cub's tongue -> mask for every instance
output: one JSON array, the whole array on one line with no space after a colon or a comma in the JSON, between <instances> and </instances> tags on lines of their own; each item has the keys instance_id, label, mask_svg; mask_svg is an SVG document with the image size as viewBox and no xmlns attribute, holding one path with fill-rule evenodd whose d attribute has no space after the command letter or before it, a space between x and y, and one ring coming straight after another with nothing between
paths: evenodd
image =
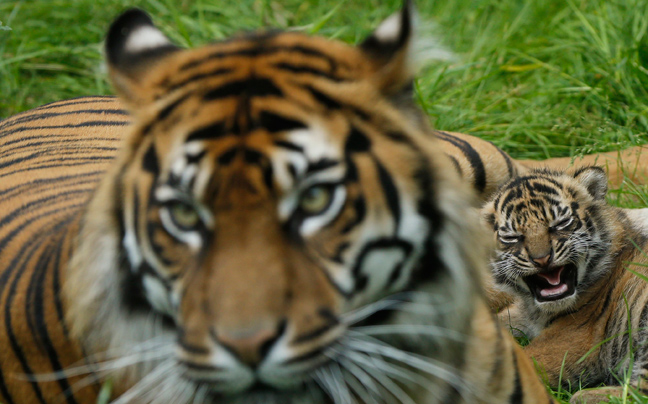
<instances>
[{"instance_id":1,"label":"cub's tongue","mask_svg":"<svg viewBox=\"0 0 648 404\"><path fill-rule=\"evenodd\" d=\"M546 297L548 297L560 295L568 291L568 287L565 283L560 285L555 287L550 288L542 289L540 291L541 296Z\"/></svg>"},{"instance_id":2,"label":"cub's tongue","mask_svg":"<svg viewBox=\"0 0 648 404\"><path fill-rule=\"evenodd\" d=\"M551 272L547 273L538 273L537 275L543 278L551 285L556 286L560 285L561 281L561 274L564 268L564 266L562 266ZM548 288L550 289L546 289L546 290L557 289L555 288Z\"/></svg>"}]
</instances>

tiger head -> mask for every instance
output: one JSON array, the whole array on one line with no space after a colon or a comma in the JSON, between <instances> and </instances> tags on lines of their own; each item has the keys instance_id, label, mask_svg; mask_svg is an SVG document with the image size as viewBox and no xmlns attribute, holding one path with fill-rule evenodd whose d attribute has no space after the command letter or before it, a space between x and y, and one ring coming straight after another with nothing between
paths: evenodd
<instances>
[{"instance_id":1,"label":"tiger head","mask_svg":"<svg viewBox=\"0 0 648 404\"><path fill-rule=\"evenodd\" d=\"M130 350L132 365L112 378L127 378L134 387L123 396L144 402L292 403L331 402L387 402L412 400L455 377L444 366L459 356L461 333L468 327L482 256L469 215L470 194L423 125L424 120L411 100L413 65L413 15L409 3L357 47L293 32L269 32L245 35L189 51L174 46L140 10L127 11L112 25L106 41L109 69L115 88L130 111L134 123L115 164L89 204L65 286L69 324L88 352Z\"/></svg>"},{"instance_id":2,"label":"tiger head","mask_svg":"<svg viewBox=\"0 0 648 404\"><path fill-rule=\"evenodd\" d=\"M607 254L611 244L606 205L607 180L604 170L598 167L586 167L565 173L539 169L512 180L503 186L494 197L483 209L483 216L493 230L497 245L492 264L495 282L506 291L522 296L527 303L546 313L554 313L570 309L577 303L579 295L607 273L610 260Z\"/></svg>"}]
</instances>

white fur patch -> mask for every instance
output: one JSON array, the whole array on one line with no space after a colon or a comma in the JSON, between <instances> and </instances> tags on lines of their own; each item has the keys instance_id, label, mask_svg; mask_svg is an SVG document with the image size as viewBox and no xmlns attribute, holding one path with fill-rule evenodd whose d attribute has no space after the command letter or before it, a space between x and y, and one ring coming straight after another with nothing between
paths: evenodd
<instances>
[{"instance_id":1,"label":"white fur patch","mask_svg":"<svg viewBox=\"0 0 648 404\"><path fill-rule=\"evenodd\" d=\"M133 32L128 38L125 46L125 50L130 53L135 53L164 46L170 44L169 40L165 37L163 33L154 27L150 26L142 26Z\"/></svg>"},{"instance_id":2,"label":"white fur patch","mask_svg":"<svg viewBox=\"0 0 648 404\"><path fill-rule=\"evenodd\" d=\"M138 268L142 261L142 257L138 247L136 237L131 229L126 229L123 241L123 244L125 248L130 262L133 269Z\"/></svg>"},{"instance_id":3,"label":"white fur patch","mask_svg":"<svg viewBox=\"0 0 648 404\"><path fill-rule=\"evenodd\" d=\"M624 209L624 211L628 217L633 226L643 233L648 235L648 207L643 209Z\"/></svg>"},{"instance_id":4,"label":"white fur patch","mask_svg":"<svg viewBox=\"0 0 648 404\"><path fill-rule=\"evenodd\" d=\"M142 281L146 294L147 298L153 307L158 311L173 316L173 310L168 291L160 280L150 275L144 275Z\"/></svg>"},{"instance_id":5,"label":"white fur patch","mask_svg":"<svg viewBox=\"0 0 648 404\"><path fill-rule=\"evenodd\" d=\"M400 13L395 13L382 22L382 24L378 27L374 33L374 36L381 42L393 42L397 40L401 33L402 27L401 22L402 18Z\"/></svg>"}]
</instances>

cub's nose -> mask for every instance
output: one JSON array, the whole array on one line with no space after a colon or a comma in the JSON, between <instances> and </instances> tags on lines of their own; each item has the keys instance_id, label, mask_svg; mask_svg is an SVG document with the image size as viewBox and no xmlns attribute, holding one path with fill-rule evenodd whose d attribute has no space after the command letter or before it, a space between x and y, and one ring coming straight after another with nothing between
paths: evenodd
<instances>
[{"instance_id":1,"label":"cub's nose","mask_svg":"<svg viewBox=\"0 0 648 404\"><path fill-rule=\"evenodd\" d=\"M232 354L241 362L254 369L259 366L277 341L284 333L286 328L286 321L281 321L276 327L258 327L250 329L228 329L214 330L211 337L220 345Z\"/></svg>"},{"instance_id":2,"label":"cub's nose","mask_svg":"<svg viewBox=\"0 0 648 404\"><path fill-rule=\"evenodd\" d=\"M542 267L546 267L548 266L550 262L552 257L552 253L551 253L539 258L532 258L533 262L538 266Z\"/></svg>"}]
</instances>

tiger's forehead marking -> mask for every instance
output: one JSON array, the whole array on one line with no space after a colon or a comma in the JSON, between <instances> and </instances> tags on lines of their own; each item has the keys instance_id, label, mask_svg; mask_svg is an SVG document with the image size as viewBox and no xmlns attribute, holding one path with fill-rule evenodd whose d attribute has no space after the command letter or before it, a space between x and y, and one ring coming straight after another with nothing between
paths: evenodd
<instances>
[{"instance_id":1,"label":"tiger's forehead marking","mask_svg":"<svg viewBox=\"0 0 648 404\"><path fill-rule=\"evenodd\" d=\"M503 224L499 229L506 232L511 227L519 229L538 222L545 223L568 215L573 207L574 190L554 178L538 175L518 178L507 185L494 202Z\"/></svg>"}]
</instances>

